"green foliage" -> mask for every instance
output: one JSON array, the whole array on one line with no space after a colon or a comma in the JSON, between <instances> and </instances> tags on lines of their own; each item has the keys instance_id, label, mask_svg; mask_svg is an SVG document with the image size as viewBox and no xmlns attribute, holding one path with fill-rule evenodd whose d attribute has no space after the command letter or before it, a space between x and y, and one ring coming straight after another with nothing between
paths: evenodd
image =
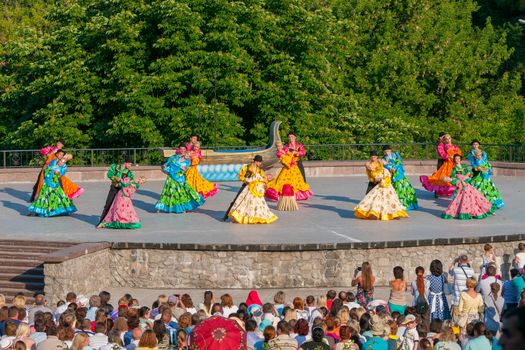
<instances>
[{"instance_id":1,"label":"green foliage","mask_svg":"<svg viewBox=\"0 0 525 350\"><path fill-rule=\"evenodd\" d=\"M476 137L486 142L523 142L525 106L520 92L522 88L521 64L523 29L499 19L494 26L489 15L505 2L438 0L248 0L235 2L226 0L62 0L44 7L44 2L4 1L10 4L0 9L0 18L10 19L0 29L10 27L0 49L0 62L6 62L0 72L0 147L37 147L59 137L65 138L69 147L176 146L194 132L200 135L205 145L263 144L267 139L268 126L273 119L283 120L283 130L295 129L304 143L406 142L435 140L438 131L447 130L460 142ZM519 13L522 8L513 6L511 11Z\"/></svg>"}]
</instances>

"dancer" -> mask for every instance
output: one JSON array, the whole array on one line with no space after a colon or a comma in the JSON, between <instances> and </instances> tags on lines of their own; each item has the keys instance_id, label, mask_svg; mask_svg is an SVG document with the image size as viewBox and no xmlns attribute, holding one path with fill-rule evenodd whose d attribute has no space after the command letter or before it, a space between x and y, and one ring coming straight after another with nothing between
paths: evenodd
<instances>
[{"instance_id":1,"label":"dancer","mask_svg":"<svg viewBox=\"0 0 525 350\"><path fill-rule=\"evenodd\" d=\"M264 196L272 200L278 201L280 196L282 195L283 186L288 184L292 186L295 193L296 200L308 200L313 194L309 185L305 182L295 159L294 153L285 147L281 142L277 142L277 154L283 166L273 181L269 182Z\"/></svg>"},{"instance_id":2,"label":"dancer","mask_svg":"<svg viewBox=\"0 0 525 350\"><path fill-rule=\"evenodd\" d=\"M198 139L198 135L194 134L191 134L189 142L186 145L187 152L188 151L194 151L194 150L196 147L197 143L199 143L199 149L200 147L200 143Z\"/></svg>"},{"instance_id":3,"label":"dancer","mask_svg":"<svg viewBox=\"0 0 525 350\"><path fill-rule=\"evenodd\" d=\"M444 132L440 132L439 135L439 141L437 146L436 147L436 151L438 155L437 168L438 171L439 169L448 158L448 155L445 149L445 145L443 140L443 136L447 134Z\"/></svg>"},{"instance_id":4,"label":"dancer","mask_svg":"<svg viewBox=\"0 0 525 350\"><path fill-rule=\"evenodd\" d=\"M196 142L193 147L193 151L188 151L190 156L191 164L189 168L186 173L186 180L189 185L199 193L203 196L204 199L208 198L213 196L219 192L218 185L210 182L203 178L199 172L197 166L200 162L202 158L200 147L200 143Z\"/></svg>"},{"instance_id":5,"label":"dancer","mask_svg":"<svg viewBox=\"0 0 525 350\"><path fill-rule=\"evenodd\" d=\"M189 158L190 154L184 145L179 147L179 154L172 155L163 166L163 172L167 174L167 178L159 200L155 206L157 212L161 211L171 213L182 213L193 210L204 204L203 196L190 186L186 181L186 172L189 168L191 163Z\"/></svg>"},{"instance_id":6,"label":"dancer","mask_svg":"<svg viewBox=\"0 0 525 350\"><path fill-rule=\"evenodd\" d=\"M61 178L61 185L63 189L66 194L70 199L74 199L78 198L84 193L84 189L76 184L65 175L64 174ZM63 158L66 162L72 159L74 157L70 154L66 153L63 157ZM56 158L49 163L49 165L54 165L59 160Z\"/></svg>"},{"instance_id":7,"label":"dancer","mask_svg":"<svg viewBox=\"0 0 525 350\"><path fill-rule=\"evenodd\" d=\"M302 144L297 142L295 133L291 130L288 135L289 143L287 148L293 154L294 160L298 167L302 175L304 182L306 182L305 172L304 167L302 161L302 157L306 156L306 151L303 145ZM277 156L280 157L279 153Z\"/></svg>"},{"instance_id":8,"label":"dancer","mask_svg":"<svg viewBox=\"0 0 525 350\"><path fill-rule=\"evenodd\" d=\"M473 169L473 177L469 183L477 190L497 208L502 208L505 204L499 191L491 178L492 172L492 166L488 161L486 153L480 149L476 149L474 152L474 157L471 162ZM471 155L469 152L469 161ZM475 170L477 173L475 176Z\"/></svg>"},{"instance_id":9,"label":"dancer","mask_svg":"<svg viewBox=\"0 0 525 350\"><path fill-rule=\"evenodd\" d=\"M405 207L407 211L419 208L415 191L415 190L405 175L401 156L400 156L399 152L392 153L391 147L387 145L383 146L384 155L383 160L384 166L391 174L393 187L395 189L400 201Z\"/></svg>"},{"instance_id":10,"label":"dancer","mask_svg":"<svg viewBox=\"0 0 525 350\"><path fill-rule=\"evenodd\" d=\"M452 157L455 165L449 178L445 180L456 186L457 190L455 197L448 207L443 215L443 218L448 219L454 218L463 220L476 219L481 219L493 214L497 207L488 200L477 190L469 184L471 173L468 168L461 163L462 159L461 155L457 154Z\"/></svg>"},{"instance_id":11,"label":"dancer","mask_svg":"<svg viewBox=\"0 0 525 350\"><path fill-rule=\"evenodd\" d=\"M475 177L481 172L475 168L479 166L475 160L476 158L475 154L477 150L480 150L480 142L476 139L475 139L471 142L471 146L472 148L470 152L469 152L467 156L472 168L472 172L474 178ZM483 162L488 162L488 159L486 154L483 150L482 153L482 158Z\"/></svg>"},{"instance_id":12,"label":"dancer","mask_svg":"<svg viewBox=\"0 0 525 350\"><path fill-rule=\"evenodd\" d=\"M399 200L398 196L391 183L391 178L390 173L387 169L383 169L383 173L380 175L376 173L374 179L378 182L366 195L362 201L354 208L354 215L359 218L364 219L370 219L389 220L408 217L406 210Z\"/></svg>"},{"instance_id":13,"label":"dancer","mask_svg":"<svg viewBox=\"0 0 525 350\"><path fill-rule=\"evenodd\" d=\"M61 178L67 171L66 161L63 156L64 155L64 151L60 149L55 152L58 160L53 164L48 165L44 170L42 186L34 202L29 207L29 216L36 215L45 217L49 217L61 215L69 215L77 210L71 199L68 198L61 186Z\"/></svg>"},{"instance_id":14,"label":"dancer","mask_svg":"<svg viewBox=\"0 0 525 350\"><path fill-rule=\"evenodd\" d=\"M365 166L369 182L367 187L366 194L367 194L379 183L380 183L383 177L384 170L383 163L378 159L378 155L376 151L370 151L370 161L365 164Z\"/></svg>"},{"instance_id":15,"label":"dancer","mask_svg":"<svg viewBox=\"0 0 525 350\"><path fill-rule=\"evenodd\" d=\"M42 167L35 184L30 198L30 202L34 202L35 198L37 197L40 190L42 186L44 174L45 169L53 159L55 159L57 151L63 149L64 145L64 140L58 139L55 146L47 146L42 148L39 152L42 156L46 157L46 161Z\"/></svg>"},{"instance_id":16,"label":"dancer","mask_svg":"<svg viewBox=\"0 0 525 350\"><path fill-rule=\"evenodd\" d=\"M144 177L139 178L136 182L132 181L128 176L119 181L119 186L120 188L112 204L108 213L103 220L96 228L125 229L137 229L141 227L141 223L139 218L135 211L132 201L132 196L136 191L145 181Z\"/></svg>"},{"instance_id":17,"label":"dancer","mask_svg":"<svg viewBox=\"0 0 525 350\"><path fill-rule=\"evenodd\" d=\"M110 189L107 196L106 202L101 215L99 221L96 226L98 227L102 222L108 213L110 208L112 205L114 200L120 189L120 185L121 181L125 178L129 178L131 182L134 178L133 172L131 170L132 165L132 161L128 156L122 164L112 164L109 169L106 175L111 181Z\"/></svg>"},{"instance_id":18,"label":"dancer","mask_svg":"<svg viewBox=\"0 0 525 350\"><path fill-rule=\"evenodd\" d=\"M425 189L431 192L435 192L436 197L441 196L450 196L454 193L455 187L443 179L450 177L454 164L453 157L455 154L462 155L461 150L457 146L452 143L452 139L449 134L445 134L442 138L444 146L443 148L446 153L448 158L444 162L442 166L434 173L430 176L420 176L420 181ZM443 153L442 157L444 157Z\"/></svg>"},{"instance_id":19,"label":"dancer","mask_svg":"<svg viewBox=\"0 0 525 350\"><path fill-rule=\"evenodd\" d=\"M243 167L238 174L238 179L244 183L234 201L230 206L227 212L230 219L235 222L243 224L269 224L279 219L275 214L271 212L264 198L265 188L268 181L273 179L270 175L266 176L261 168L263 160L261 155L256 155L252 163Z\"/></svg>"}]
</instances>

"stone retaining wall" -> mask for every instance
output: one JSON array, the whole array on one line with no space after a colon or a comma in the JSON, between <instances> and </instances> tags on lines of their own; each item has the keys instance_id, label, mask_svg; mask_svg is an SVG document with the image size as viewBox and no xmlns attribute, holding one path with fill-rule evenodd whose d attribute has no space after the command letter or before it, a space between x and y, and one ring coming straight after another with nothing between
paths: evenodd
<instances>
[{"instance_id":1,"label":"stone retaining wall","mask_svg":"<svg viewBox=\"0 0 525 350\"><path fill-rule=\"evenodd\" d=\"M415 268L421 264L427 271L432 259L440 259L446 268L458 255L467 254L473 261L473 267L479 272L484 242L490 240L500 241L492 243L498 256L501 272L506 276L519 241L523 239L522 235L478 238L476 243L471 244L475 239L465 239L463 243L455 244L453 239L442 245L437 241L387 242L398 247L384 248L384 241L379 245L365 243L371 248L363 248L363 244L345 248L341 245L327 246L303 246L299 249L289 245L266 247L262 246L228 247L193 247L176 245L166 246L159 244L129 244L127 249L121 249L124 244L114 243L112 248L104 248L99 251L59 263L45 263L45 294L54 302L72 290L78 293L89 294L108 287L165 288L180 291L185 288L203 288L207 289L230 288L296 288L304 287L315 288L350 287L354 269L364 261L371 262L378 285L387 285L392 278L392 268L397 264L405 268L407 280L413 280Z\"/></svg>"}]
</instances>

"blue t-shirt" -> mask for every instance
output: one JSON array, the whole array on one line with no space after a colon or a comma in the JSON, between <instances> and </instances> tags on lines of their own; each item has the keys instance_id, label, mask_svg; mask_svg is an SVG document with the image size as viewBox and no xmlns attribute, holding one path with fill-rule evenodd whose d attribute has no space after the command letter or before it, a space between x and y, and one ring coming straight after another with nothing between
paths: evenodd
<instances>
[{"instance_id":1,"label":"blue t-shirt","mask_svg":"<svg viewBox=\"0 0 525 350\"><path fill-rule=\"evenodd\" d=\"M514 286L516 293L516 303L519 303L521 291L525 288L525 280L524 276L518 276L512 280L512 285Z\"/></svg>"},{"instance_id":2,"label":"blue t-shirt","mask_svg":"<svg viewBox=\"0 0 525 350\"><path fill-rule=\"evenodd\" d=\"M512 282L512 280L508 280L504 282L503 287L503 291L502 295L504 299L506 304L512 304L516 303L517 298L518 298L516 290L516 288ZM522 277L517 277L520 278Z\"/></svg>"},{"instance_id":3,"label":"blue t-shirt","mask_svg":"<svg viewBox=\"0 0 525 350\"><path fill-rule=\"evenodd\" d=\"M368 350L388 350L388 342L381 338L377 337L373 337L372 339L364 343L363 347L361 348Z\"/></svg>"}]
</instances>

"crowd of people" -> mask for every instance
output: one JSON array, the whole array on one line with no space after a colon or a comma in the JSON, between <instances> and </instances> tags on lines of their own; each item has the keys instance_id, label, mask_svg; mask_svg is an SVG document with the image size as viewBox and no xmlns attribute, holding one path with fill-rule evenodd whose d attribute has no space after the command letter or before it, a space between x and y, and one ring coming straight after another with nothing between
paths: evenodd
<instances>
[{"instance_id":1,"label":"crowd of people","mask_svg":"<svg viewBox=\"0 0 525 350\"><path fill-rule=\"evenodd\" d=\"M454 350L525 349L525 276L522 269L525 264L525 244L520 243L513 263L516 268L510 270L510 278L503 280L496 263L497 258L492 245L485 244L481 269L477 270L469 262L469 256L461 255L446 268L440 260L433 260L427 270L421 266L415 269L415 278L412 282L405 279L405 270L400 266L394 266L388 301L375 297L374 289L376 281L371 264L366 262L356 269L349 289L341 291L329 290L326 295L288 296L282 291L276 293L272 300L262 301L257 291L250 291L246 300L236 304L231 295L225 294L216 299L212 291L205 291L201 303L195 303L189 294L160 295L152 305L145 305L128 293L122 296L113 307L110 293L104 291L90 297L69 293L54 307L48 307L43 295L36 295L33 305L28 305L23 295L16 296L9 307L0 295L0 350L102 350L195 349L190 336L193 329L213 315L232 319L246 332L246 349L315 350L398 350Z\"/></svg>"}]
</instances>

